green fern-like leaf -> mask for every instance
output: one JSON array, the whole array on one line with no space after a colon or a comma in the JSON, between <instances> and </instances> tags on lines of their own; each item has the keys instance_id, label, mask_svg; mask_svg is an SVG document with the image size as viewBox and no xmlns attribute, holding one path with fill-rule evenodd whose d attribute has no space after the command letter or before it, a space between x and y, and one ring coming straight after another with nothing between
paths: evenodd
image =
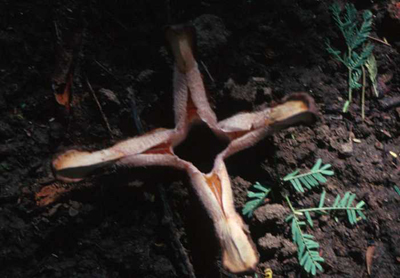
<instances>
[{"instance_id":1,"label":"green fern-like leaf","mask_svg":"<svg viewBox=\"0 0 400 278\"><path fill-rule=\"evenodd\" d=\"M335 173L330 169L331 165L330 164L326 164L322 166L322 160L318 159L317 161L310 171L299 175L299 170L294 171L283 178L284 181L289 181L295 189L297 191L303 193L305 192L304 187L311 189L316 186L320 184L326 183L327 179L323 176L331 176Z\"/></svg>"},{"instance_id":2,"label":"green fern-like leaf","mask_svg":"<svg viewBox=\"0 0 400 278\"><path fill-rule=\"evenodd\" d=\"M368 72L369 78L371 82L373 90L374 93L376 97L379 97L379 94L377 88L377 78L378 72L376 60L374 55L372 53L368 58L365 64L366 67Z\"/></svg>"},{"instance_id":3,"label":"green fern-like leaf","mask_svg":"<svg viewBox=\"0 0 400 278\"><path fill-rule=\"evenodd\" d=\"M339 61L346 65L347 67L347 63L342 59L341 55L341 51L337 50L333 48L332 47L329 40L327 40L326 43L326 47L327 51Z\"/></svg>"},{"instance_id":4,"label":"green fern-like leaf","mask_svg":"<svg viewBox=\"0 0 400 278\"><path fill-rule=\"evenodd\" d=\"M399 196L400 196L400 188L399 187L395 185L394 188L394 189Z\"/></svg>"},{"instance_id":5,"label":"green fern-like leaf","mask_svg":"<svg viewBox=\"0 0 400 278\"><path fill-rule=\"evenodd\" d=\"M364 46L360 55L359 56L356 52L352 52L352 56L350 60L349 58L348 65L349 67L353 69L359 69L359 68L367 63L368 59L371 55L373 50L373 46L370 44L368 44Z\"/></svg>"},{"instance_id":6,"label":"green fern-like leaf","mask_svg":"<svg viewBox=\"0 0 400 278\"><path fill-rule=\"evenodd\" d=\"M354 40L353 45L349 46L353 49L355 49L360 46L367 40L371 30L372 22L372 13L368 10L364 12L363 17L363 22L360 29L356 33L355 39Z\"/></svg>"},{"instance_id":7,"label":"green fern-like leaf","mask_svg":"<svg viewBox=\"0 0 400 278\"><path fill-rule=\"evenodd\" d=\"M332 11L332 16L334 19L339 29L342 29L344 24L346 24L341 20L340 13L341 13L341 9L338 3L336 2L330 6L331 13Z\"/></svg>"},{"instance_id":8,"label":"green fern-like leaf","mask_svg":"<svg viewBox=\"0 0 400 278\"><path fill-rule=\"evenodd\" d=\"M364 210L363 207L365 204L363 200L355 205L353 205L356 195L350 192L346 192L343 198L338 194L332 206L324 206L325 199L326 193L324 190L321 195L318 207L313 208L309 208L294 210L297 215L303 215L305 218L307 223L313 228L313 225L310 213L314 213L327 214L328 212L339 211L345 211L347 215L349 222L353 225L361 219L366 219L366 218L362 211Z\"/></svg>"},{"instance_id":9,"label":"green fern-like leaf","mask_svg":"<svg viewBox=\"0 0 400 278\"><path fill-rule=\"evenodd\" d=\"M356 50L366 42L370 33L372 24L372 13L368 10L363 13L363 21L359 30L357 27L358 22L357 17L357 11L354 5L349 3L345 5L345 12L343 20L341 16L342 11L337 3L333 3L331 7L332 15L346 42L349 51L348 55L344 54L341 58L341 52L332 48L328 42L327 45L327 51L350 69L354 70L359 68L365 64L373 49L372 45L368 44L362 47L360 55L356 53Z\"/></svg>"},{"instance_id":10,"label":"green fern-like leaf","mask_svg":"<svg viewBox=\"0 0 400 278\"><path fill-rule=\"evenodd\" d=\"M254 210L264 203L264 201L268 194L270 193L271 189L266 187L262 185L258 182L257 181L255 185L253 185L254 188L259 190L259 192L248 191L247 195L251 200L248 201L245 205L242 211L242 214L249 218L252 217Z\"/></svg>"},{"instance_id":11,"label":"green fern-like leaf","mask_svg":"<svg viewBox=\"0 0 400 278\"><path fill-rule=\"evenodd\" d=\"M324 205L325 198L326 194L326 192L324 189L321 195L320 200L318 207L318 208L322 208Z\"/></svg>"},{"instance_id":12,"label":"green fern-like leaf","mask_svg":"<svg viewBox=\"0 0 400 278\"><path fill-rule=\"evenodd\" d=\"M368 10L364 12L363 17L363 21L359 30L357 27L358 20L357 19L357 11L354 5L349 3L345 5L345 11L343 20L342 21L341 14L342 11L337 3L335 3L331 6L332 16L346 41L347 46L352 50L356 49L360 46L366 41L371 30L372 22L372 13Z\"/></svg>"},{"instance_id":13,"label":"green fern-like leaf","mask_svg":"<svg viewBox=\"0 0 400 278\"><path fill-rule=\"evenodd\" d=\"M345 22L340 29L345 39L346 43L349 47L353 49L353 47L352 47L355 43L357 39L357 11L354 6L354 5L349 3L345 5L345 14L344 16Z\"/></svg>"},{"instance_id":14,"label":"green fern-like leaf","mask_svg":"<svg viewBox=\"0 0 400 278\"><path fill-rule=\"evenodd\" d=\"M332 208L337 210L342 209L346 211L349 223L353 225L357 223L360 219L366 219L365 215L363 214L362 209L365 204L364 200L360 202L355 205L353 205L353 203L356 197L356 195L350 192L346 192L343 197L342 199L340 195L337 195L337 196L332 207Z\"/></svg>"},{"instance_id":15,"label":"green fern-like leaf","mask_svg":"<svg viewBox=\"0 0 400 278\"><path fill-rule=\"evenodd\" d=\"M342 15L342 11L338 3L333 3L330 8L334 20L342 34L347 46L347 52L342 54L340 51L332 48L328 41L326 44L327 51L336 59L345 65L348 69L349 74L348 79L348 98L343 107L343 112L347 112L353 96L353 90L362 88L362 86L359 82L362 68L367 62L368 58L372 55L373 45L364 43L366 42L371 31L372 23L372 13L368 10L363 13L363 20L360 27L358 22L357 11L353 4L347 3L345 7L344 15Z\"/></svg>"},{"instance_id":16,"label":"green fern-like leaf","mask_svg":"<svg viewBox=\"0 0 400 278\"><path fill-rule=\"evenodd\" d=\"M353 206L356 196L356 195L350 192L346 192L342 198L339 194L336 198L332 206L324 206L325 201L326 191L323 191L321 195L318 207L307 208L303 209L295 209L290 201L288 196L285 196L287 202L292 212L286 217L285 221L291 223L292 239L297 246L298 258L300 264L308 274L316 275L318 269L321 273L323 270L320 264L324 259L320 256L318 251L319 247L318 243L314 241L314 237L312 235L303 233L301 228L307 225L313 227L313 222L310 213L326 213L336 211L346 211L348 219L351 224L355 224L359 219L359 218L366 219L362 211L365 203L362 201ZM299 219L304 216L306 221Z\"/></svg>"},{"instance_id":17,"label":"green fern-like leaf","mask_svg":"<svg viewBox=\"0 0 400 278\"><path fill-rule=\"evenodd\" d=\"M300 227L306 225L304 221L300 221L294 214L291 214L291 218L287 218L288 223L291 220L292 241L296 244L298 253L298 259L300 264L304 269L307 273L311 273L311 274L316 276L317 270L323 272L323 269L320 263L324 262L324 260L319 254L319 244L314 241L314 236L309 234L303 233Z\"/></svg>"},{"instance_id":18,"label":"green fern-like leaf","mask_svg":"<svg viewBox=\"0 0 400 278\"><path fill-rule=\"evenodd\" d=\"M359 82L362 72L360 69L357 69L352 72L349 84L350 87L354 89L358 89L362 87L362 86Z\"/></svg>"}]
</instances>

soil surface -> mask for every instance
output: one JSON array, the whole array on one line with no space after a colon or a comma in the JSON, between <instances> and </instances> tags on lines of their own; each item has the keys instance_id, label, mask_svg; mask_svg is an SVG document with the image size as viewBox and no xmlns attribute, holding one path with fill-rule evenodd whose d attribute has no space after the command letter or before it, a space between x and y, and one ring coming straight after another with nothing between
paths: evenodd
<instances>
[{"instance_id":1,"label":"soil surface","mask_svg":"<svg viewBox=\"0 0 400 278\"><path fill-rule=\"evenodd\" d=\"M0 277L99 277L109 278L132 277L194 277L189 273L191 263L196 277L235 277L222 270L218 244L210 221L184 173L169 169L110 169L74 186L54 181L50 167L51 158L62 150L74 148L99 149L154 128L174 126L172 104L172 59L166 47L162 28L169 24L192 22L197 30L197 57L213 108L220 120L241 111L250 111L274 104L291 92L306 91L316 100L321 117L315 126L290 128L227 160L226 165L233 182L236 209L240 212L247 200L246 192L256 181L273 186L273 194L247 223L261 257L257 277L264 277L264 270L271 267L274 277L308 277L298 264L296 248L291 241L290 227L284 220L289 210L282 196L287 191L295 207L315 206L324 187L329 201L348 191L355 193L358 201L365 200L367 220L351 226L344 217L314 217L314 228L308 230L320 244L320 255L326 259L320 277L368 277L365 261L368 246L375 246L370 277L400 277L400 197L393 188L400 185L400 105L386 105L400 97L400 6L394 1L354 1L357 10L369 9L373 14L373 38L387 39L389 45L371 39L378 65L379 97L372 96L370 85L366 90L366 119L361 118L360 93L356 92L349 113L342 114L342 106L347 97L347 70L327 53L325 45L327 38L338 49L346 48L329 12L330 1L309 0L253 1L134 1L5 1L0 6ZM279 179L297 168L311 168L318 158L331 165L336 174L323 186L302 195L295 192L289 184L282 184ZM193 162L203 171L211 170L213 157L225 146L200 128L189 135L189 143L176 150L178 154ZM49 184L61 190L74 189L46 206L34 195ZM65 99L71 91L70 107Z\"/></svg>"}]
</instances>

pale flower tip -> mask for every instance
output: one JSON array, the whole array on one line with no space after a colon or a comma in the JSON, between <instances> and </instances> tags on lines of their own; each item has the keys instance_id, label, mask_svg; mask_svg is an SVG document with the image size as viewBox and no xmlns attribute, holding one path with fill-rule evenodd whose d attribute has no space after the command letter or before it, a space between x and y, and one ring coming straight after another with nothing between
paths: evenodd
<instances>
[{"instance_id":1,"label":"pale flower tip","mask_svg":"<svg viewBox=\"0 0 400 278\"><path fill-rule=\"evenodd\" d=\"M259 259L259 257L254 244L244 226L241 218L237 215L234 217L224 222L222 232L219 236L221 241L221 246L223 250L222 256L223 267L232 273L238 274L255 272Z\"/></svg>"},{"instance_id":2,"label":"pale flower tip","mask_svg":"<svg viewBox=\"0 0 400 278\"><path fill-rule=\"evenodd\" d=\"M271 109L271 124L278 130L292 126L303 124L312 124L316 121L318 117L317 115L318 111L316 107L314 99L306 93L295 93L285 98L283 103Z\"/></svg>"},{"instance_id":3,"label":"pale flower tip","mask_svg":"<svg viewBox=\"0 0 400 278\"><path fill-rule=\"evenodd\" d=\"M81 180L91 173L95 170L102 167L113 163L120 158L123 157L123 154L117 152L113 152L106 150L98 151L93 153L84 151L73 150L69 150L55 158L52 163L52 167L56 178L63 181L70 182L76 182Z\"/></svg>"},{"instance_id":4,"label":"pale flower tip","mask_svg":"<svg viewBox=\"0 0 400 278\"><path fill-rule=\"evenodd\" d=\"M239 274L252 273L256 271L257 266L258 262L258 258L254 257L254 260L251 262L239 262L232 260L226 252L227 251L224 251L222 257L223 255L223 264L224 268L230 272L235 274Z\"/></svg>"},{"instance_id":5,"label":"pale flower tip","mask_svg":"<svg viewBox=\"0 0 400 278\"><path fill-rule=\"evenodd\" d=\"M286 98L285 101L294 100L298 100L303 102L306 107L307 105L308 111L308 112L313 114L315 118L315 120L317 119L318 111L315 101L310 95L304 92L295 92L297 93L293 93Z\"/></svg>"},{"instance_id":6,"label":"pale flower tip","mask_svg":"<svg viewBox=\"0 0 400 278\"><path fill-rule=\"evenodd\" d=\"M166 33L166 37L169 42L177 66L180 72L185 73L191 70L196 64L193 54L193 48L195 44L195 31L193 26L189 25L173 25L167 27L165 33Z\"/></svg>"}]
</instances>

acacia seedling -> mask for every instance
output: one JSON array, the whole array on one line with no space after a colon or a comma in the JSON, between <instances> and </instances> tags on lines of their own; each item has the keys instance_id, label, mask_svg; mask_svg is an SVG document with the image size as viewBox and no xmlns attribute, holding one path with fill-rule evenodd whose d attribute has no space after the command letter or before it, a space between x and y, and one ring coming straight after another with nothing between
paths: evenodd
<instances>
[{"instance_id":1,"label":"acacia seedling","mask_svg":"<svg viewBox=\"0 0 400 278\"><path fill-rule=\"evenodd\" d=\"M310 213L316 213L325 214L336 211L344 211L346 212L349 223L353 225L357 223L360 219L366 219L366 218L362 211L365 204L363 200L355 205L353 205L356 195L350 192L346 192L343 197L337 195L334 202L331 206L326 206L324 205L326 193L324 190L321 195L318 207L299 209L295 209L290 201L288 196L284 196L291 210L291 214L284 220L291 223L292 239L298 249L298 259L300 264L307 273L311 273L312 275L316 275L317 269L322 272L324 268L319 264L325 260L319 255L319 244L314 241L314 236L303 232L301 228L306 226L307 224L312 227L314 226ZM300 217L304 217L306 221L301 220Z\"/></svg>"},{"instance_id":2,"label":"acacia seedling","mask_svg":"<svg viewBox=\"0 0 400 278\"><path fill-rule=\"evenodd\" d=\"M324 272L321 264L325 260L320 256L319 249L319 245L315 240L313 235L303 232L302 228L307 226L314 227L311 214L332 214L340 212L346 212L348 221L351 225L355 225L359 220L366 218L363 212L365 203L364 200L354 204L356 195L350 192L346 192L343 196L337 195L333 203L329 206L325 205L326 190L324 190L320 197L318 207L295 209L290 200L289 196L285 195L285 199L292 212L285 219L291 226L292 239L297 247L299 263L308 274L316 275L317 271ZM324 176L331 176L335 174L330 164L323 164L319 158L310 171L301 174L299 169L289 174L283 178L283 181L289 181L298 193L305 193L304 187L310 189L328 181ZM250 218L257 207L263 204L265 199L271 191L271 188L263 185L257 182L253 187L260 192L249 191L247 195L250 199L245 205L242 211L243 214Z\"/></svg>"},{"instance_id":3,"label":"acacia seedling","mask_svg":"<svg viewBox=\"0 0 400 278\"><path fill-rule=\"evenodd\" d=\"M347 112L353 97L353 90L359 89L364 86L359 83L364 67L372 53L373 47L372 45L366 42L370 33L372 24L372 13L367 10L363 13L363 20L360 27L357 16L357 10L353 4L347 3L345 7L344 17L341 16L342 11L338 3L334 3L330 8L333 17L345 40L347 47L347 51L343 52L336 49L332 48L329 41L326 42L327 51L348 68L348 98L343 107L343 112Z\"/></svg>"}]
</instances>

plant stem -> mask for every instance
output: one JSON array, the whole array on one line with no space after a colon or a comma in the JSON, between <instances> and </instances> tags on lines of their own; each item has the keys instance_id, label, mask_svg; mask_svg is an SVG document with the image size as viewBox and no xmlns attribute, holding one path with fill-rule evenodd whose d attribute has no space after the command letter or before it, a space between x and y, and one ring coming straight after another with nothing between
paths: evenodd
<instances>
[{"instance_id":1,"label":"plant stem","mask_svg":"<svg viewBox=\"0 0 400 278\"><path fill-rule=\"evenodd\" d=\"M350 207L321 207L319 208L310 208L304 209L294 210L294 213L312 212L319 211L339 210L363 210L362 208Z\"/></svg>"},{"instance_id":2,"label":"plant stem","mask_svg":"<svg viewBox=\"0 0 400 278\"><path fill-rule=\"evenodd\" d=\"M362 94L361 106L362 104L361 110L362 108L362 118L364 121L365 115L365 95L366 79L366 75L365 68L362 64L361 68L362 68L363 79Z\"/></svg>"},{"instance_id":3,"label":"plant stem","mask_svg":"<svg viewBox=\"0 0 400 278\"><path fill-rule=\"evenodd\" d=\"M351 85L352 71L351 67L348 67L349 74L348 79L349 92L348 99L350 103L352 100L352 89ZM349 46L348 49L348 56L350 60L352 53L352 51L350 47Z\"/></svg>"},{"instance_id":4,"label":"plant stem","mask_svg":"<svg viewBox=\"0 0 400 278\"><path fill-rule=\"evenodd\" d=\"M285 198L293 214L293 220L291 221L295 221L295 223L297 230L298 230L301 237L301 241L303 242L304 246L304 251L302 252L307 252L309 257L313 261L313 265L317 264L313 256L309 247L305 242L306 242L306 238L305 240L303 233L299 224L299 220L297 216L296 215L298 212L293 207L287 195L285 195ZM299 246L296 241L297 248L298 250ZM300 261L300 256L299 258L299 263ZM292 232L293 234L293 229Z\"/></svg>"},{"instance_id":5,"label":"plant stem","mask_svg":"<svg viewBox=\"0 0 400 278\"><path fill-rule=\"evenodd\" d=\"M293 207L287 195L285 195L285 198L290 208L294 215L296 214L296 211Z\"/></svg>"},{"instance_id":6,"label":"plant stem","mask_svg":"<svg viewBox=\"0 0 400 278\"><path fill-rule=\"evenodd\" d=\"M295 218L299 213L308 212L325 211L336 210L363 210L362 208L352 207L321 207L302 209L296 210L292 205L287 195L285 195L286 202L287 202Z\"/></svg>"},{"instance_id":7,"label":"plant stem","mask_svg":"<svg viewBox=\"0 0 400 278\"><path fill-rule=\"evenodd\" d=\"M352 89L350 85L351 79L352 70L349 68L349 74L348 83L349 87L348 92L348 98L349 102L352 102Z\"/></svg>"}]
</instances>

